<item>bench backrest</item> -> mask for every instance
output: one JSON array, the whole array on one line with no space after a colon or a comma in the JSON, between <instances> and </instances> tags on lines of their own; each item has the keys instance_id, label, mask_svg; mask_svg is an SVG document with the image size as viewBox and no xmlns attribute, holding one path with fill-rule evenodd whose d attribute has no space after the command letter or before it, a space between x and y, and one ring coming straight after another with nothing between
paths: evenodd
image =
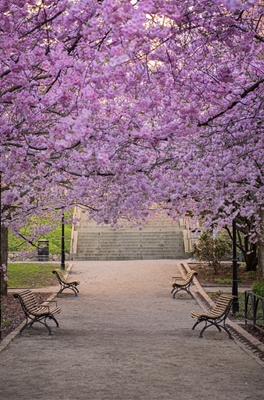
<instances>
[{"instance_id":1,"label":"bench backrest","mask_svg":"<svg viewBox=\"0 0 264 400\"><path fill-rule=\"evenodd\" d=\"M61 270L59 269L55 269L51 272L55 274L56 274L57 277L59 281L63 282L63 283L67 284L68 282L65 278Z\"/></svg>"},{"instance_id":2,"label":"bench backrest","mask_svg":"<svg viewBox=\"0 0 264 400\"><path fill-rule=\"evenodd\" d=\"M19 299L22 306L22 307L26 313L33 314L36 312L38 312L40 307L41 307L37 301L35 296L34 293L28 289L21 292L14 294L14 298L15 297Z\"/></svg>"},{"instance_id":3,"label":"bench backrest","mask_svg":"<svg viewBox=\"0 0 264 400\"><path fill-rule=\"evenodd\" d=\"M196 271L192 270L190 271L186 274L186 275L184 279L187 283L188 282L196 275L198 275L198 273Z\"/></svg>"},{"instance_id":4,"label":"bench backrest","mask_svg":"<svg viewBox=\"0 0 264 400\"><path fill-rule=\"evenodd\" d=\"M235 296L234 296L230 294L223 294L219 296L214 307L209 311L210 315L215 316L219 316L219 317L228 313L231 307L233 300Z\"/></svg>"}]
</instances>

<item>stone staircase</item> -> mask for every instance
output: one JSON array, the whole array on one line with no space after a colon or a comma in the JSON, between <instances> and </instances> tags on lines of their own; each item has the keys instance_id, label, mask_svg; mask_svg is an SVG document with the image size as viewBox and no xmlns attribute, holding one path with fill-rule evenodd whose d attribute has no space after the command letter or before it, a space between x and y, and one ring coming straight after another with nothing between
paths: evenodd
<instances>
[{"instance_id":1,"label":"stone staircase","mask_svg":"<svg viewBox=\"0 0 264 400\"><path fill-rule=\"evenodd\" d=\"M172 225L169 220L156 221L151 221L141 230L137 228L124 227L115 231L107 225L98 225L92 221L88 222L82 218L79 224L75 229L72 236L73 244L72 242L71 260L123 260L156 259L183 259L189 257L189 253L185 253L184 244L183 231L179 225Z\"/></svg>"}]
</instances>

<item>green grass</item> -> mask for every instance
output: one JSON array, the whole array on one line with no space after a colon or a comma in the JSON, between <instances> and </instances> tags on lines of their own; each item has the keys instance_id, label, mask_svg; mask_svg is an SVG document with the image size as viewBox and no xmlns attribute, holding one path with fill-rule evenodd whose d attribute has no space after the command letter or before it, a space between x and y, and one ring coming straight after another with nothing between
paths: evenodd
<instances>
[{"instance_id":1,"label":"green grass","mask_svg":"<svg viewBox=\"0 0 264 400\"><path fill-rule=\"evenodd\" d=\"M2 319L1 324L3 327L6 327L10 325L12 321L11 320L10 318L4 318L6 319Z\"/></svg>"},{"instance_id":2,"label":"green grass","mask_svg":"<svg viewBox=\"0 0 264 400\"><path fill-rule=\"evenodd\" d=\"M220 279L221 278L216 278L215 281L216 283L221 284L232 284L232 279L228 278Z\"/></svg>"},{"instance_id":3,"label":"green grass","mask_svg":"<svg viewBox=\"0 0 264 400\"><path fill-rule=\"evenodd\" d=\"M215 281L216 283L221 284L229 284L231 285L233 281L231 278L223 278L225 279L216 278ZM242 281L242 279L238 278L238 282L241 283Z\"/></svg>"},{"instance_id":4,"label":"green grass","mask_svg":"<svg viewBox=\"0 0 264 400\"><path fill-rule=\"evenodd\" d=\"M8 263L7 273L8 279L8 287L17 288L29 288L49 286L58 284L58 281L56 277L51 271L55 268L60 268L59 264L43 263Z\"/></svg>"}]
</instances>

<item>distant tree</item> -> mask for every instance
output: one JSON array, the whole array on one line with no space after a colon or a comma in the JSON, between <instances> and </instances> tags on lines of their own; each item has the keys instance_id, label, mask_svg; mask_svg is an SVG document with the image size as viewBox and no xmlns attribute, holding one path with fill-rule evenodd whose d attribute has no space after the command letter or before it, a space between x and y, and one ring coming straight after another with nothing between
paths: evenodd
<instances>
[{"instance_id":1,"label":"distant tree","mask_svg":"<svg viewBox=\"0 0 264 400\"><path fill-rule=\"evenodd\" d=\"M199 238L198 242L194 245L191 253L199 260L208 262L209 265L213 267L216 274L218 273L221 265L221 260L229 251L230 253L231 247L230 242L227 241L226 238L221 237L215 238L209 233L203 233Z\"/></svg>"}]
</instances>

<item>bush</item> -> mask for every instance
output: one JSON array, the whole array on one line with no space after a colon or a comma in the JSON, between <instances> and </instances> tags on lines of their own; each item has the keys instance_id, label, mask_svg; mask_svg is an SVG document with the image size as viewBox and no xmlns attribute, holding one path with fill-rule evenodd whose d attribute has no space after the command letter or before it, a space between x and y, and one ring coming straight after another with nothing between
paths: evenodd
<instances>
[{"instance_id":1,"label":"bush","mask_svg":"<svg viewBox=\"0 0 264 400\"><path fill-rule=\"evenodd\" d=\"M230 251L230 243L224 239L220 238L214 239L211 235L207 233L203 233L200 237L197 244L194 244L193 249L191 253L197 258L201 261L205 261L209 263L214 269L215 273L218 273L220 266L220 261L227 252Z\"/></svg>"},{"instance_id":2,"label":"bush","mask_svg":"<svg viewBox=\"0 0 264 400\"><path fill-rule=\"evenodd\" d=\"M217 278L216 280L215 278L215 282L219 284L232 284L232 279L228 278L222 279Z\"/></svg>"},{"instance_id":3,"label":"bush","mask_svg":"<svg viewBox=\"0 0 264 400\"><path fill-rule=\"evenodd\" d=\"M254 282L252 286L252 290L254 294L264 297L264 278L260 279Z\"/></svg>"}]
</instances>

